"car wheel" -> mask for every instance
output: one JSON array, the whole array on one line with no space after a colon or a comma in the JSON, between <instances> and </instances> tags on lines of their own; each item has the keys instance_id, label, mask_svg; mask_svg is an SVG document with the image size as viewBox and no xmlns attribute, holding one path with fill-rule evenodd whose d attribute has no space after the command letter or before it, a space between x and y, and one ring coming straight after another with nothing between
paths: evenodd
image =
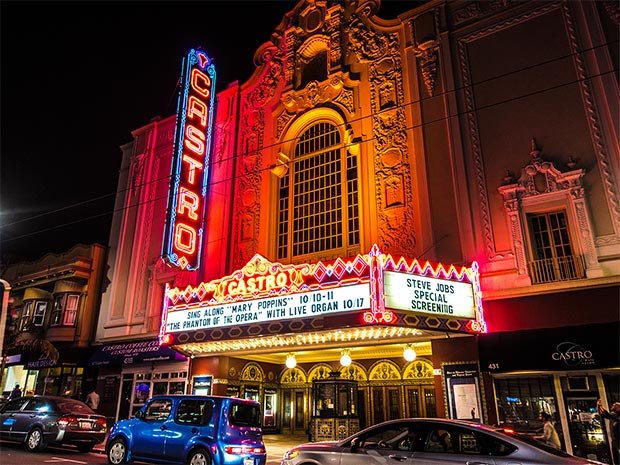
<instances>
[{"instance_id":1,"label":"car wheel","mask_svg":"<svg viewBox=\"0 0 620 465\"><path fill-rule=\"evenodd\" d=\"M92 451L94 447L94 444L90 443L86 443L88 444L78 444L77 448L78 448L79 451L84 453Z\"/></svg>"},{"instance_id":2,"label":"car wheel","mask_svg":"<svg viewBox=\"0 0 620 465\"><path fill-rule=\"evenodd\" d=\"M27 450L33 452L40 451L44 449L46 445L44 443L43 438L43 434L41 428L35 427L27 434L25 445Z\"/></svg>"},{"instance_id":3,"label":"car wheel","mask_svg":"<svg viewBox=\"0 0 620 465\"><path fill-rule=\"evenodd\" d=\"M115 465L126 463L127 459L127 448L125 442L119 438L114 440L110 445L107 456L108 458L108 463Z\"/></svg>"},{"instance_id":4,"label":"car wheel","mask_svg":"<svg viewBox=\"0 0 620 465\"><path fill-rule=\"evenodd\" d=\"M196 449L189 454L187 464L190 465L210 465L210 458L207 453L204 449Z\"/></svg>"}]
</instances>

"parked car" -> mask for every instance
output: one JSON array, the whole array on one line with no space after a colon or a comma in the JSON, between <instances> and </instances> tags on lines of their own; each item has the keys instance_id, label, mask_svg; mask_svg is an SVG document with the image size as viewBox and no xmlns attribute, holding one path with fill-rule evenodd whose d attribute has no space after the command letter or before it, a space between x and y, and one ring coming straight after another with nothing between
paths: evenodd
<instances>
[{"instance_id":1,"label":"parked car","mask_svg":"<svg viewBox=\"0 0 620 465\"><path fill-rule=\"evenodd\" d=\"M266 465L266 453L262 435L260 406L257 402L243 399L217 396L171 395L162 395L151 398L131 419L118 421L112 428L105 447L109 463L116 465L134 460L158 463L173 463L197 465Z\"/></svg>"},{"instance_id":2,"label":"parked car","mask_svg":"<svg viewBox=\"0 0 620 465\"><path fill-rule=\"evenodd\" d=\"M598 463L570 455L564 452L547 446L529 437L469 421L441 419L415 419L392 420L375 425L339 442L320 442L303 444L286 451L280 465L321 465L334 464L343 465L394 464L398 463L431 465L435 464L448 465L482 464L491 465L580 465Z\"/></svg>"},{"instance_id":3,"label":"parked car","mask_svg":"<svg viewBox=\"0 0 620 465\"><path fill-rule=\"evenodd\" d=\"M80 451L85 452L92 450L94 446L104 441L107 429L106 417L98 414L81 401L66 397L33 395L21 397L7 402L0 408L0 438L17 442L24 443L26 449L33 452L42 450L51 444L57 445L66 444L76 445Z\"/></svg>"}]
</instances>

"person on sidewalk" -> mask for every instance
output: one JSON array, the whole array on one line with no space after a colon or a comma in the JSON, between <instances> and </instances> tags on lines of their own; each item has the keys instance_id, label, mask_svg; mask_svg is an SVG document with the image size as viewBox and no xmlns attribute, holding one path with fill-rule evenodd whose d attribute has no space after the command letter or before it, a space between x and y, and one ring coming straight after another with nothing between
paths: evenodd
<instances>
[{"instance_id":1,"label":"person on sidewalk","mask_svg":"<svg viewBox=\"0 0 620 465\"><path fill-rule=\"evenodd\" d=\"M16 399L22 397L22 391L20 386L19 383L16 383L8 398L8 400L11 400Z\"/></svg>"},{"instance_id":2,"label":"person on sidewalk","mask_svg":"<svg viewBox=\"0 0 620 465\"><path fill-rule=\"evenodd\" d=\"M617 465L620 464L620 403L616 402L611 406L610 411L607 411L603 406L602 401L600 398L597 402L597 411L603 421L603 429L609 431L611 438L611 453L612 451L613 464ZM609 420L609 429L604 421L604 420Z\"/></svg>"},{"instance_id":3,"label":"person on sidewalk","mask_svg":"<svg viewBox=\"0 0 620 465\"><path fill-rule=\"evenodd\" d=\"M543 442L547 445L553 447L557 449L561 449L561 445L560 441L559 436L551 420L551 415L547 412L540 412L539 418L543 423L543 431L541 435L533 437Z\"/></svg>"},{"instance_id":4,"label":"person on sidewalk","mask_svg":"<svg viewBox=\"0 0 620 465\"><path fill-rule=\"evenodd\" d=\"M88 405L92 410L96 411L100 402L100 397L98 393L96 392L95 388L92 388L87 396L85 400L86 405Z\"/></svg>"}]
</instances>

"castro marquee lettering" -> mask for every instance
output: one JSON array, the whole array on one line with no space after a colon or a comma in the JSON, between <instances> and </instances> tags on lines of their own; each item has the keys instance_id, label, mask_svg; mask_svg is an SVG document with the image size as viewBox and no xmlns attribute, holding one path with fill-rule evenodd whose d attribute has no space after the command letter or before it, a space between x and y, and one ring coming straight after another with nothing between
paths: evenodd
<instances>
[{"instance_id":1,"label":"castro marquee lettering","mask_svg":"<svg viewBox=\"0 0 620 465\"><path fill-rule=\"evenodd\" d=\"M211 130L213 114L215 75L215 69L211 61L203 51L191 50L183 62L181 77L181 88L178 104L174 150L172 160L170 188L162 257L167 264L186 270L198 269L200 262L202 239L206 208L206 198L211 140Z\"/></svg>"},{"instance_id":2,"label":"castro marquee lettering","mask_svg":"<svg viewBox=\"0 0 620 465\"><path fill-rule=\"evenodd\" d=\"M551 354L551 358L555 361L563 362L565 364L569 366L582 365L589 365L594 363L594 357L592 351L579 344L571 342L563 342L558 344L555 351Z\"/></svg>"}]
</instances>

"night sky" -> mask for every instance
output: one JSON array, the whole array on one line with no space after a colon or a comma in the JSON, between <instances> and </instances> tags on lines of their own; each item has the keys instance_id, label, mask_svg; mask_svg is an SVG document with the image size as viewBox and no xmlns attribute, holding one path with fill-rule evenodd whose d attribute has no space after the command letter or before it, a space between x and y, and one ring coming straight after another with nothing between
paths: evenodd
<instances>
[{"instance_id":1,"label":"night sky","mask_svg":"<svg viewBox=\"0 0 620 465\"><path fill-rule=\"evenodd\" d=\"M291 10L296 1L213 1L171 2L153 1L59 2L7 1L1 3L1 71L0 266L23 260L35 260L50 252L61 253L78 243L107 245L121 157L120 146L131 141L131 131L148 124L154 116L168 117L176 112L176 85L179 77L182 57L192 48L202 48L214 61L217 73L216 86L219 91L235 81L245 82L254 70L252 61L255 50L268 40L285 13ZM416 2L384 1L379 17L390 18L414 6Z\"/></svg>"}]
</instances>

